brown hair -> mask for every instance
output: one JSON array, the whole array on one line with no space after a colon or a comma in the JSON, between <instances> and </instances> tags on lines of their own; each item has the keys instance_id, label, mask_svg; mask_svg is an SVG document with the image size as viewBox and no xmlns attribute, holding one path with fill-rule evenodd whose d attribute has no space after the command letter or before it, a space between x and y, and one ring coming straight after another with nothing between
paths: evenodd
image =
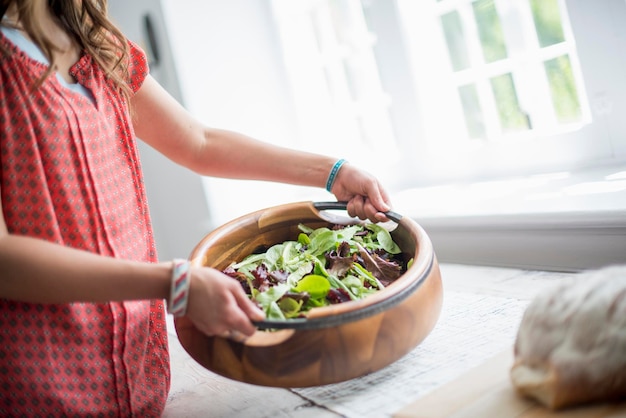
<instances>
[{"instance_id":1,"label":"brown hair","mask_svg":"<svg viewBox=\"0 0 626 418\"><path fill-rule=\"evenodd\" d=\"M129 48L125 37L121 32L107 17L107 0L47 0L48 6L61 25L86 53L90 55L103 70L108 78L120 91L127 99L130 91L128 86L129 74L128 70ZM16 9L21 27L42 50L49 60L51 64L48 69L34 87L38 87L56 68L52 52L57 48L42 29L37 25L38 19L35 3L43 0L0 0L0 12L2 17L12 4Z\"/></svg>"}]
</instances>

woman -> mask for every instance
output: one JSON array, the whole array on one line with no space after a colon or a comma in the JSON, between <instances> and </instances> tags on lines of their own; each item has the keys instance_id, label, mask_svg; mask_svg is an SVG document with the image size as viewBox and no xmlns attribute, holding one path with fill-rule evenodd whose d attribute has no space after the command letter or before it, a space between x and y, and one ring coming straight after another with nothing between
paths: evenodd
<instances>
[{"instance_id":1,"label":"woman","mask_svg":"<svg viewBox=\"0 0 626 418\"><path fill-rule=\"evenodd\" d=\"M52 415L159 416L165 406L170 379L164 299L171 314L186 315L208 336L233 332L251 336L255 329L251 321L264 315L246 296L238 283L212 268L191 268L186 261L158 262L135 141L135 135L174 161L202 175L264 180L327 188L340 200L348 202L348 214L373 221L387 220L383 213L390 209L388 196L374 177L341 160L269 145L236 133L205 127L195 120L149 76L145 54L121 34L106 17L106 0L0 0L2 19L0 38L0 193L2 200L0 227L0 415Z\"/></svg>"}]
</instances>

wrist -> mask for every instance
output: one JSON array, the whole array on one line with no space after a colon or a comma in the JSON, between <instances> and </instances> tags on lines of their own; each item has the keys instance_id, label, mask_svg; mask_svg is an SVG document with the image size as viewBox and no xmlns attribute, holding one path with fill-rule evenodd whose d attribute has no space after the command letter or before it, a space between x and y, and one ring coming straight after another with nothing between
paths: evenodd
<instances>
[{"instance_id":1,"label":"wrist","mask_svg":"<svg viewBox=\"0 0 626 418\"><path fill-rule=\"evenodd\" d=\"M180 259L175 259L172 263L172 267L170 289L170 294L167 303L167 311L175 317L184 316L187 311L190 289L191 280L190 267L190 263L188 260Z\"/></svg>"},{"instance_id":2,"label":"wrist","mask_svg":"<svg viewBox=\"0 0 626 418\"><path fill-rule=\"evenodd\" d=\"M332 192L332 188L336 180L338 174L341 169L347 161L344 158L337 160L331 169L328 176L326 184L326 189L328 192Z\"/></svg>"}]
</instances>

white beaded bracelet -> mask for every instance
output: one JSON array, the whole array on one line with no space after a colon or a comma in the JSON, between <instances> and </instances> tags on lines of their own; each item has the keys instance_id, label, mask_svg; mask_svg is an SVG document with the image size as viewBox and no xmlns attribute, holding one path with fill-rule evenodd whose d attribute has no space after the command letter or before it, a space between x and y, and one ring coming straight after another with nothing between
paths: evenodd
<instances>
[{"instance_id":1,"label":"white beaded bracelet","mask_svg":"<svg viewBox=\"0 0 626 418\"><path fill-rule=\"evenodd\" d=\"M190 261L183 259L174 259L173 262L170 297L167 304L168 312L169 313L176 317L184 316L187 310L190 285L190 276L189 272L190 266Z\"/></svg>"},{"instance_id":2,"label":"white beaded bracelet","mask_svg":"<svg viewBox=\"0 0 626 418\"><path fill-rule=\"evenodd\" d=\"M340 169L346 161L345 159L339 159L334 165L331 170L328 177L326 185L326 191L331 192L333 184L334 184L336 177Z\"/></svg>"}]
</instances>

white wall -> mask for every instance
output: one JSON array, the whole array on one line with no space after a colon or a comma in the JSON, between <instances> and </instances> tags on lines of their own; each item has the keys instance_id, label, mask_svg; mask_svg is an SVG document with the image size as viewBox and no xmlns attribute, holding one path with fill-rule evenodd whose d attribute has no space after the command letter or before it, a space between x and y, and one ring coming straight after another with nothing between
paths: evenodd
<instances>
[{"instance_id":1,"label":"white wall","mask_svg":"<svg viewBox=\"0 0 626 418\"><path fill-rule=\"evenodd\" d=\"M203 182L201 178L190 171L173 163L140 140L138 146L141 157L142 167L159 259L166 260L178 257L187 257L193 248L202 237L211 223L209 210L204 193ZM108 7L110 16L129 38L140 45L148 54L151 74L178 100L183 101L179 85L175 62L172 58L166 24L162 14L161 2L152 0L109 0ZM150 17L154 30L155 45L150 43L145 18Z\"/></svg>"},{"instance_id":2,"label":"white wall","mask_svg":"<svg viewBox=\"0 0 626 418\"><path fill-rule=\"evenodd\" d=\"M235 130L276 144L300 148L295 115L270 8L270 0L233 0L227 1L203 0L109 0L109 14L128 37L142 46L150 56L150 45L144 20L147 14L152 18L161 61L151 63L151 74L194 115L209 126ZM139 147L159 257L164 260L188 256L195 245L212 229L238 216L276 204L304 200L326 200L334 198L323 190L258 182L203 178L173 163L140 141Z\"/></svg>"},{"instance_id":3,"label":"white wall","mask_svg":"<svg viewBox=\"0 0 626 418\"><path fill-rule=\"evenodd\" d=\"M168 30L174 64L180 85L180 95L185 106L202 121L211 126L236 130L277 144L306 149L308 145L300 143L294 108L272 19L270 0L162 0L164 23ZM603 218L573 217L567 225L555 232L541 216L529 218L520 229L520 206L515 206L516 217L498 220L500 227L489 229L489 235L477 240L476 232L485 232L485 224L492 221L492 217L485 216L480 224L475 216L451 219L442 213L446 200L441 196L425 200L413 190L402 196L394 196L394 202L401 214L415 216L426 226L437 247L440 261L523 266L556 269L590 267L613 260L622 260L626 245L623 222L614 224L612 219L623 219L623 205L617 215ZM151 150L141 149L159 254L166 259L175 256L187 256L196 242L211 229L240 215L275 204L303 200L333 200L332 196L322 190L264 183L202 178L174 166ZM120 16L127 16L136 1L110 0ZM553 245L555 237L582 244L575 249ZM528 239L512 232L530 230L536 220L539 235L532 233ZM456 192L450 195L456 202L454 208L469 209ZM438 205L433 212L443 219L424 217L430 203ZM611 251L604 253L600 243L604 243ZM409 208L418 208L421 214L414 214ZM505 247L502 240L517 245ZM591 231L595 234L596 240L589 239ZM541 242L544 229L550 229ZM152 5L153 0L141 0Z\"/></svg>"},{"instance_id":4,"label":"white wall","mask_svg":"<svg viewBox=\"0 0 626 418\"><path fill-rule=\"evenodd\" d=\"M163 6L176 66L186 107L201 120L210 126L235 130L269 142L292 147L299 147L296 120L277 37L273 27L270 0L163 0ZM207 199L211 215L211 227L217 226L240 215L275 204L295 201L328 199L333 197L324 191L291 186L256 182L215 179L206 179Z\"/></svg>"}]
</instances>

